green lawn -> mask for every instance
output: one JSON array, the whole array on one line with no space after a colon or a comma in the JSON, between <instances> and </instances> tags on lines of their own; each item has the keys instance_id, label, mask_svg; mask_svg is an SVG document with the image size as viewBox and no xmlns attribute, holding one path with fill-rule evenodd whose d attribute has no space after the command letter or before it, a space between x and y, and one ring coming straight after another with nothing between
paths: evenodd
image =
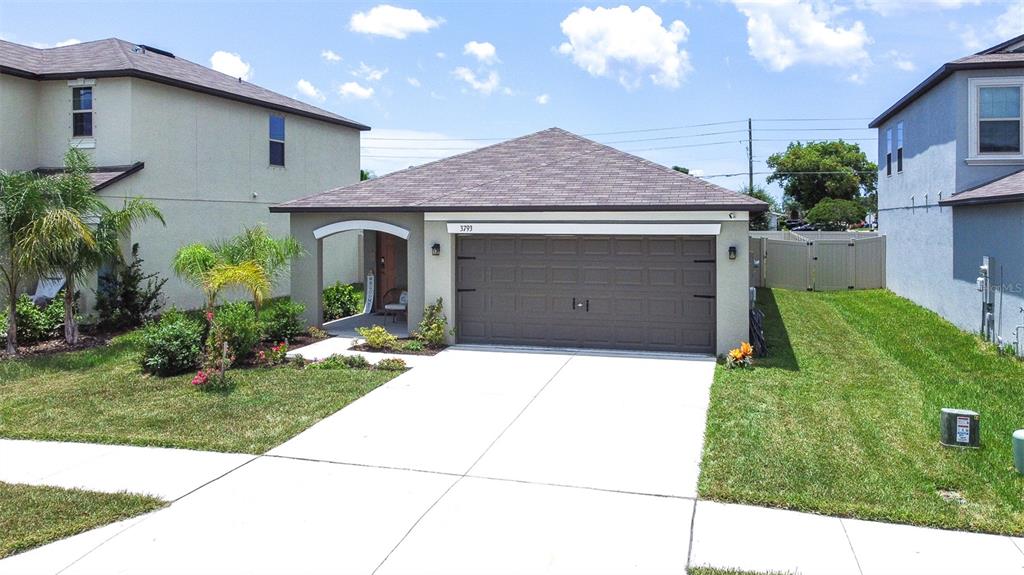
<instances>
[{"instance_id":1,"label":"green lawn","mask_svg":"<svg viewBox=\"0 0 1024 575\"><path fill-rule=\"evenodd\" d=\"M0 437L175 447L230 452L263 453L396 376L397 372L356 369L332 370L301 370L289 366L231 370L233 389L222 391L206 391L190 386L191 374L168 378L143 375L138 366L135 349L130 338L121 338L108 347L35 358L0 361Z\"/></svg>"},{"instance_id":2,"label":"green lawn","mask_svg":"<svg viewBox=\"0 0 1024 575\"><path fill-rule=\"evenodd\" d=\"M727 370L719 365L714 381L699 489L701 496L712 499L938 527L1011 534L1024 534L1024 479L1012 469L1011 432L1024 426L1024 363L1000 354L974 336L960 331L936 315L886 291L816 293L760 289L759 304L765 311L770 355L751 370ZM970 408L981 413L982 449L975 450L944 448L938 442L940 407Z\"/></svg>"},{"instance_id":3,"label":"green lawn","mask_svg":"<svg viewBox=\"0 0 1024 575\"><path fill-rule=\"evenodd\" d=\"M0 558L109 523L162 507L165 503L155 498L131 494L111 494L71 489L11 484L0 482Z\"/></svg>"}]
</instances>

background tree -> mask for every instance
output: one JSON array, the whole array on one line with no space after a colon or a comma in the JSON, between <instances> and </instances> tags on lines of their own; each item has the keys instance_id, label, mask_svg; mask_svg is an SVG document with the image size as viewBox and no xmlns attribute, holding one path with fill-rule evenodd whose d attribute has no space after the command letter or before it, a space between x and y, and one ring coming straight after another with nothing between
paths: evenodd
<instances>
[{"instance_id":1,"label":"background tree","mask_svg":"<svg viewBox=\"0 0 1024 575\"><path fill-rule=\"evenodd\" d=\"M79 332L75 309L77 284L92 275L107 261L121 262L123 258L120 247L120 240L127 237L134 225L152 218L163 222L162 215L153 203L138 197L126 200L121 210L112 210L94 191L89 174L93 166L88 156L79 149L71 149L65 154L65 172L39 180L43 190L43 209L34 220L22 242L24 251L32 254L35 261L48 261L44 274L51 275L58 271L64 278L64 332L66 344L75 345L79 342Z\"/></svg>"},{"instance_id":2,"label":"background tree","mask_svg":"<svg viewBox=\"0 0 1024 575\"><path fill-rule=\"evenodd\" d=\"M806 216L807 221L825 230L839 231L847 229L852 225L863 221L866 215L866 210L858 201L826 198L809 210Z\"/></svg>"},{"instance_id":3,"label":"background tree","mask_svg":"<svg viewBox=\"0 0 1024 575\"><path fill-rule=\"evenodd\" d=\"M360 181L363 181L375 178L375 173L369 170L360 169Z\"/></svg>"},{"instance_id":4,"label":"background tree","mask_svg":"<svg viewBox=\"0 0 1024 575\"><path fill-rule=\"evenodd\" d=\"M690 172L689 168L681 166L675 165L671 167L673 170L686 174L690 174Z\"/></svg>"},{"instance_id":5,"label":"background tree","mask_svg":"<svg viewBox=\"0 0 1024 575\"><path fill-rule=\"evenodd\" d=\"M770 222L770 211L779 212L778 202L766 189L756 184L752 189L748 186L743 186L740 190L740 192L769 204L769 210L751 214L749 224L751 230L768 230Z\"/></svg>"},{"instance_id":6,"label":"background tree","mask_svg":"<svg viewBox=\"0 0 1024 575\"><path fill-rule=\"evenodd\" d=\"M40 266L40 262L34 262L21 248L23 239L37 214L43 209L43 199L39 182L39 176L31 172L0 172L0 282L2 282L8 308L7 317L6 354L14 356L17 352L17 334L16 303L18 292L25 275L36 272Z\"/></svg>"},{"instance_id":7,"label":"background tree","mask_svg":"<svg viewBox=\"0 0 1024 575\"><path fill-rule=\"evenodd\" d=\"M825 198L853 200L862 195L875 195L877 183L877 165L869 161L858 145L840 141L798 142L791 143L785 152L771 155L766 163L774 171L767 179L767 183L779 182L787 197L797 202L805 209L815 206Z\"/></svg>"}]
</instances>

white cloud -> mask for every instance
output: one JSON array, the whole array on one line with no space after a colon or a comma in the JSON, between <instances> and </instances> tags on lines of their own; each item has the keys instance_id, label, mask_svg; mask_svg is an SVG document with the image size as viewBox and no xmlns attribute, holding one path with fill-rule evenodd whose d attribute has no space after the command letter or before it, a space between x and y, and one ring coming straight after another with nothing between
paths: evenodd
<instances>
[{"instance_id":1,"label":"white cloud","mask_svg":"<svg viewBox=\"0 0 1024 575\"><path fill-rule=\"evenodd\" d=\"M342 56L332 50L328 49L323 49L320 54L323 59L328 62L338 62L342 60Z\"/></svg>"},{"instance_id":2,"label":"white cloud","mask_svg":"<svg viewBox=\"0 0 1024 575\"><path fill-rule=\"evenodd\" d=\"M300 93L308 98L321 102L325 101L326 97L323 93L310 82L304 79L300 79L296 84L296 88Z\"/></svg>"},{"instance_id":3,"label":"white cloud","mask_svg":"<svg viewBox=\"0 0 1024 575\"><path fill-rule=\"evenodd\" d=\"M703 177L706 173L704 169L690 169L689 175L696 177Z\"/></svg>"},{"instance_id":4,"label":"white cloud","mask_svg":"<svg viewBox=\"0 0 1024 575\"><path fill-rule=\"evenodd\" d=\"M30 45L35 48L39 48L44 49L49 48L69 46L79 44L81 43L81 40L74 38L70 38L51 44L35 42L31 43Z\"/></svg>"},{"instance_id":5,"label":"white cloud","mask_svg":"<svg viewBox=\"0 0 1024 575\"><path fill-rule=\"evenodd\" d=\"M351 71L351 74L356 77L369 81L378 81L382 79L384 75L388 72L388 68L380 69L369 66L361 61L359 67Z\"/></svg>"},{"instance_id":6,"label":"white cloud","mask_svg":"<svg viewBox=\"0 0 1024 575\"><path fill-rule=\"evenodd\" d=\"M247 81L252 77L253 70L250 64L242 60L239 54L223 51L216 51L210 58L210 64L213 70Z\"/></svg>"},{"instance_id":7,"label":"white cloud","mask_svg":"<svg viewBox=\"0 0 1024 575\"><path fill-rule=\"evenodd\" d=\"M896 13L903 13L917 9L927 10L932 9L940 9L953 10L958 9L965 5L979 5L982 0L918 0L914 1L898 0L858 0L854 3L858 8L871 10L884 16L889 16Z\"/></svg>"},{"instance_id":8,"label":"white cloud","mask_svg":"<svg viewBox=\"0 0 1024 575\"><path fill-rule=\"evenodd\" d=\"M872 42L862 22L857 21L845 28L834 21L843 9L830 9L827 5L806 0L777 0L771 3L754 0L733 0L734 6L747 17L748 45L751 55L772 70L781 71L799 63L807 63L849 67L863 67L871 62L865 47Z\"/></svg>"},{"instance_id":9,"label":"white cloud","mask_svg":"<svg viewBox=\"0 0 1024 575\"><path fill-rule=\"evenodd\" d=\"M470 41L464 45L464 49L463 53L466 55L471 55L483 64L493 64L499 61L496 52L495 46L489 42L484 42Z\"/></svg>"},{"instance_id":10,"label":"white cloud","mask_svg":"<svg viewBox=\"0 0 1024 575\"><path fill-rule=\"evenodd\" d=\"M399 8L388 4L382 4L372 8L367 12L355 12L350 19L350 30L357 32L384 36L399 39L403 39L412 33L425 33L441 24L444 19L425 17L419 10Z\"/></svg>"},{"instance_id":11,"label":"white cloud","mask_svg":"<svg viewBox=\"0 0 1024 575\"><path fill-rule=\"evenodd\" d=\"M648 7L642 6L633 11L627 5L614 8L581 8L569 14L561 23L561 30L568 40L559 46L559 52L570 56L575 64L592 75L616 77L621 84L628 88L637 88L646 74L654 84L675 88L692 68L687 51L679 49L679 44L686 41L689 31L682 20L674 20L665 28L660 16Z\"/></svg>"},{"instance_id":12,"label":"white cloud","mask_svg":"<svg viewBox=\"0 0 1024 575\"><path fill-rule=\"evenodd\" d=\"M446 58L446 54L444 52L440 51L439 51L435 53L436 58L440 59L444 59Z\"/></svg>"},{"instance_id":13,"label":"white cloud","mask_svg":"<svg viewBox=\"0 0 1024 575\"><path fill-rule=\"evenodd\" d=\"M467 140L460 140L449 134L433 132L399 129L375 129L361 141L362 166L373 171L379 176L401 169L457 154L484 146L494 142Z\"/></svg>"},{"instance_id":14,"label":"white cloud","mask_svg":"<svg viewBox=\"0 0 1024 575\"><path fill-rule=\"evenodd\" d=\"M886 59L892 63L897 69L905 71L913 71L916 69L916 65L907 57L896 50L891 50L886 53Z\"/></svg>"},{"instance_id":15,"label":"white cloud","mask_svg":"<svg viewBox=\"0 0 1024 575\"><path fill-rule=\"evenodd\" d=\"M414 77L408 77L406 80L408 84L412 86L417 88L421 87L421 81Z\"/></svg>"},{"instance_id":16,"label":"white cloud","mask_svg":"<svg viewBox=\"0 0 1024 575\"><path fill-rule=\"evenodd\" d=\"M467 83L472 89L482 94L489 95L500 86L500 78L497 72L492 70L487 75L486 79L480 78L471 70L465 67L457 67L452 73L455 77L460 79Z\"/></svg>"},{"instance_id":17,"label":"white cloud","mask_svg":"<svg viewBox=\"0 0 1024 575\"><path fill-rule=\"evenodd\" d=\"M997 18L994 30L997 36L1002 39L998 41L1004 41L1024 33L1024 3L1018 2L1010 5L1005 12Z\"/></svg>"},{"instance_id":18,"label":"white cloud","mask_svg":"<svg viewBox=\"0 0 1024 575\"><path fill-rule=\"evenodd\" d=\"M339 87L338 92L342 97L350 97L358 99L367 99L373 96L375 90L371 87L365 87L356 82L352 81L353 82L346 82Z\"/></svg>"},{"instance_id":19,"label":"white cloud","mask_svg":"<svg viewBox=\"0 0 1024 575\"><path fill-rule=\"evenodd\" d=\"M549 103L550 101L550 97L547 93L539 95L535 98L536 103L540 104L541 105L545 105Z\"/></svg>"}]
</instances>

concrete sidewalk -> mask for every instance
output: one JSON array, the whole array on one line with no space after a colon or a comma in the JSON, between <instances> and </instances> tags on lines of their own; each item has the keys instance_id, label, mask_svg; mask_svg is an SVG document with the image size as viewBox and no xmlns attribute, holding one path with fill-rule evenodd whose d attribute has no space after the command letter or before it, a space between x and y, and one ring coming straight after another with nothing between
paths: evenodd
<instances>
[{"instance_id":1,"label":"concrete sidewalk","mask_svg":"<svg viewBox=\"0 0 1024 575\"><path fill-rule=\"evenodd\" d=\"M0 439L0 481L7 482L81 489L113 493L124 491L154 496L167 501L173 501L255 459L256 455L205 452L193 450L79 443Z\"/></svg>"},{"instance_id":2,"label":"concrete sidewalk","mask_svg":"<svg viewBox=\"0 0 1024 575\"><path fill-rule=\"evenodd\" d=\"M755 572L796 573L803 575L864 575L913 574L928 575L1001 574L1024 573L1024 553L1021 539L1004 536L954 531L833 517L775 509L700 500L696 503L689 565L736 569Z\"/></svg>"}]
</instances>

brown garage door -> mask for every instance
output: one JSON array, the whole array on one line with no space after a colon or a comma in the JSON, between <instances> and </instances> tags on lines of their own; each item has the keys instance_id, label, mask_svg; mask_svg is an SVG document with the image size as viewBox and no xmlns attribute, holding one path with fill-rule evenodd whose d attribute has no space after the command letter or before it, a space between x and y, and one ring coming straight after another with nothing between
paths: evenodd
<instances>
[{"instance_id":1,"label":"brown garage door","mask_svg":"<svg viewBox=\"0 0 1024 575\"><path fill-rule=\"evenodd\" d=\"M715 345L715 238L711 236L527 236L469 235L457 239L457 339L465 343L528 345L694 352L713 352Z\"/></svg>"}]
</instances>

